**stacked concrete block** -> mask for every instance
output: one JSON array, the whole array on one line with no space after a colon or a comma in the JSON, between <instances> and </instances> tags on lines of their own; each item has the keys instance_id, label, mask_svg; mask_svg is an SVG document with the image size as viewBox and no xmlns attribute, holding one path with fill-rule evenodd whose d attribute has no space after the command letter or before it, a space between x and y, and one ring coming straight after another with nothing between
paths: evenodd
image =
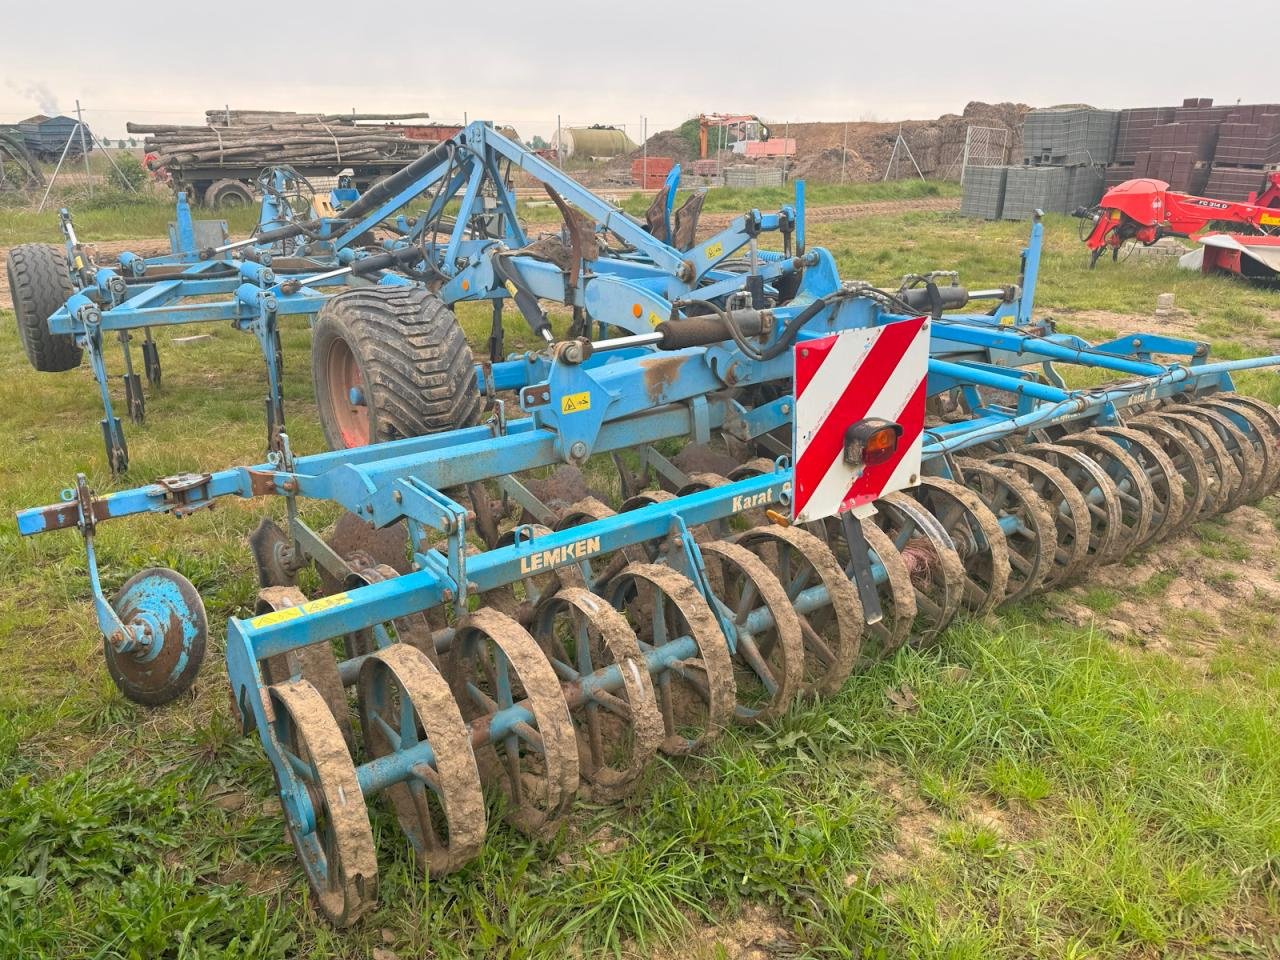
<instances>
[{"instance_id":1,"label":"stacked concrete block","mask_svg":"<svg viewBox=\"0 0 1280 960\"><path fill-rule=\"evenodd\" d=\"M727 187L744 187L748 188L761 187L781 186L783 182L781 167L762 164L736 164L724 168L724 182Z\"/></svg>"},{"instance_id":2,"label":"stacked concrete block","mask_svg":"<svg viewBox=\"0 0 1280 960\"><path fill-rule=\"evenodd\" d=\"M1155 108L1130 108L1119 111L1117 119L1117 135L1113 155L1113 162L1120 165L1126 165L1134 163L1137 153L1151 150L1152 132L1155 126L1172 122L1175 108L1169 107L1157 107Z\"/></svg>"},{"instance_id":3,"label":"stacked concrete block","mask_svg":"<svg viewBox=\"0 0 1280 960\"><path fill-rule=\"evenodd\" d=\"M1215 164L1210 172L1204 195L1217 199L1239 202L1246 202L1252 194L1256 194L1264 188L1265 171L1261 169L1222 167Z\"/></svg>"},{"instance_id":4,"label":"stacked concrete block","mask_svg":"<svg viewBox=\"0 0 1280 960\"><path fill-rule=\"evenodd\" d=\"M1001 215L1004 220L1028 220L1037 209L1050 213L1067 213L1070 194L1070 169L1059 166L1024 166L1008 168L1004 199Z\"/></svg>"},{"instance_id":5,"label":"stacked concrete block","mask_svg":"<svg viewBox=\"0 0 1280 960\"><path fill-rule=\"evenodd\" d=\"M1105 189L1105 174L1103 168L1095 166L1078 166L1070 169L1070 176L1067 203L1067 212L1072 212L1078 208L1090 208L1098 203Z\"/></svg>"},{"instance_id":6,"label":"stacked concrete block","mask_svg":"<svg viewBox=\"0 0 1280 960\"><path fill-rule=\"evenodd\" d=\"M1034 110L1026 115L1023 131L1023 163L1035 165L1066 166L1105 164L1111 162L1119 112L1082 107Z\"/></svg>"},{"instance_id":7,"label":"stacked concrete block","mask_svg":"<svg viewBox=\"0 0 1280 960\"><path fill-rule=\"evenodd\" d=\"M989 220L1001 219L1004 202L1009 167L999 167L970 167L965 170L963 192L960 211L962 215L983 218Z\"/></svg>"},{"instance_id":8,"label":"stacked concrete block","mask_svg":"<svg viewBox=\"0 0 1280 960\"><path fill-rule=\"evenodd\" d=\"M1035 110L1026 115L1022 136L1024 165L1003 168L1003 172L966 170L961 212L968 215L1015 220L1027 219L1038 209L1048 213L1069 213L1079 206L1091 206L1100 197L1104 178L1103 165L1110 161L1114 148L1119 112L1084 107Z\"/></svg>"}]
</instances>

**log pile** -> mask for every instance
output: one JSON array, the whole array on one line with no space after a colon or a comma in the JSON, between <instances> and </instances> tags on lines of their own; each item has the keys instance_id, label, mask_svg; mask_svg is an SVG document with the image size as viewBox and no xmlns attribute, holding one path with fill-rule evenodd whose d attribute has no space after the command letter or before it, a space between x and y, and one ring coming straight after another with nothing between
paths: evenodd
<instances>
[{"instance_id":1,"label":"log pile","mask_svg":"<svg viewBox=\"0 0 1280 960\"><path fill-rule=\"evenodd\" d=\"M279 163L330 163L341 165L361 162L409 159L422 153L424 141L405 138L400 127L387 125L389 121L411 119L420 115L312 115L283 112L210 110L206 114L206 126L127 123L128 133L145 135L144 148L158 157L156 164L172 168L209 165L262 166Z\"/></svg>"}]
</instances>

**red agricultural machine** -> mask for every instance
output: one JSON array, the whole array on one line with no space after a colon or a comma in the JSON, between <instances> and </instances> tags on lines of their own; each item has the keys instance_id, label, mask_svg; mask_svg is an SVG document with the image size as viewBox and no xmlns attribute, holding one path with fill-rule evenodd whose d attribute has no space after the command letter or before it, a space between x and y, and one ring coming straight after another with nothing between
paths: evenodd
<instances>
[{"instance_id":1,"label":"red agricultural machine","mask_svg":"<svg viewBox=\"0 0 1280 960\"><path fill-rule=\"evenodd\" d=\"M1259 194L1251 194L1246 203L1194 196L1170 190L1167 182L1146 178L1131 179L1108 190L1095 208L1079 208L1074 215L1082 218L1081 235L1091 252L1091 268L1108 249L1116 261L1138 244L1149 246L1166 236L1191 237L1218 224L1243 224L1252 230L1247 233L1209 232L1199 238L1202 248L1202 268L1205 272L1224 271L1252 279L1275 280L1280 273L1280 170L1269 174L1265 189Z\"/></svg>"}]
</instances>

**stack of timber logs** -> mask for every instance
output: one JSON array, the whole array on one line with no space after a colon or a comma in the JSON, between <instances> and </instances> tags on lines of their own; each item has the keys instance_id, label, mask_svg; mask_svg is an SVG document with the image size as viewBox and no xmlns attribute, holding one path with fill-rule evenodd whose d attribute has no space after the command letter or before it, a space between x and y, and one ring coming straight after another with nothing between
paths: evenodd
<instances>
[{"instance_id":1,"label":"stack of timber logs","mask_svg":"<svg viewBox=\"0 0 1280 960\"><path fill-rule=\"evenodd\" d=\"M213 165L266 165L278 163L332 163L343 165L359 162L412 158L420 154L426 145L422 140L405 137L403 125L391 122L422 118L424 114L364 114L320 115L283 112L207 110L207 126L128 123L128 133L145 135L144 148L157 157L153 165L175 167Z\"/></svg>"}]
</instances>

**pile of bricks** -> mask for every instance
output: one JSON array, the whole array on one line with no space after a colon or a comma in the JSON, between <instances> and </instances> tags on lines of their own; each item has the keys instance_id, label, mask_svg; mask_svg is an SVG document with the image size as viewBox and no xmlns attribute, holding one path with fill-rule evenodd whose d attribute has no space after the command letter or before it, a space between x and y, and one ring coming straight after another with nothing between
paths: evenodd
<instances>
[{"instance_id":1,"label":"pile of bricks","mask_svg":"<svg viewBox=\"0 0 1280 960\"><path fill-rule=\"evenodd\" d=\"M1216 106L1207 98L1186 99L1181 107L1134 108L1120 111L1112 160L1105 173L1108 188L1133 178L1146 177L1167 181L1174 190L1228 200L1246 200L1249 194L1260 189L1266 172L1280 164L1280 104Z\"/></svg>"},{"instance_id":2,"label":"pile of bricks","mask_svg":"<svg viewBox=\"0 0 1280 960\"><path fill-rule=\"evenodd\" d=\"M1022 165L1005 167L965 168L961 213L991 219L1026 220L1037 210L1049 213L1069 213L1078 207L1095 205L1103 192L1103 166L1110 161L1115 143L1118 111L1078 107L1032 110L1024 121Z\"/></svg>"}]
</instances>

